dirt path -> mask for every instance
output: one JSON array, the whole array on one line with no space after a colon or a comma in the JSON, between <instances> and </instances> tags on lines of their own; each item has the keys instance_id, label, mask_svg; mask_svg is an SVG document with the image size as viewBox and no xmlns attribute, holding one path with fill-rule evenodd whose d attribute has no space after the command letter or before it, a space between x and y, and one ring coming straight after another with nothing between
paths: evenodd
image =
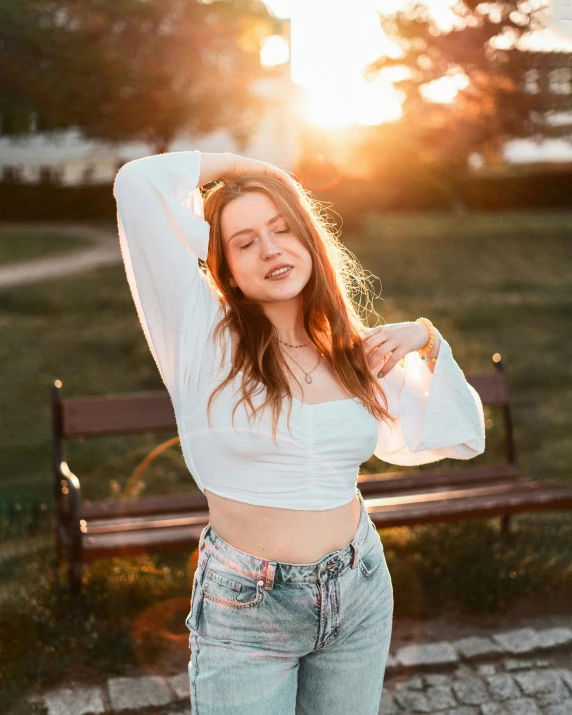
<instances>
[{"instance_id":1,"label":"dirt path","mask_svg":"<svg viewBox=\"0 0 572 715\"><path fill-rule=\"evenodd\" d=\"M103 265L114 264L121 261L119 243L116 230L96 227L84 224L54 223L7 223L0 223L0 232L15 231L25 233L58 233L64 235L82 236L92 242L92 246L83 250L57 256L12 264L0 268L0 289L37 282L87 270Z\"/></svg>"}]
</instances>

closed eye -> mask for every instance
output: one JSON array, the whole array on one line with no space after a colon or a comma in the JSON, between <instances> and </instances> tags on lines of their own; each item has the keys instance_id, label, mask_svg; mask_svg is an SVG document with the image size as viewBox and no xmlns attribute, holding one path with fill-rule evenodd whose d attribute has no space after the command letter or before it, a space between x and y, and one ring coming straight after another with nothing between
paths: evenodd
<instances>
[{"instance_id":1,"label":"closed eye","mask_svg":"<svg viewBox=\"0 0 572 715\"><path fill-rule=\"evenodd\" d=\"M255 241L251 241L243 246L241 246L239 250L243 250L249 247ZM274 233L281 234L288 233L290 229L286 229L281 231L277 231Z\"/></svg>"}]
</instances>

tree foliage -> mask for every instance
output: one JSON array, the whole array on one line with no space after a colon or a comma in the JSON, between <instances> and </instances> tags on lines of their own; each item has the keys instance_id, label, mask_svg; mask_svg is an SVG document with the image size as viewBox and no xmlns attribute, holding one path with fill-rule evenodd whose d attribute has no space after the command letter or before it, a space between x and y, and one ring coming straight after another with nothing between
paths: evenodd
<instances>
[{"instance_id":1,"label":"tree foliage","mask_svg":"<svg viewBox=\"0 0 572 715\"><path fill-rule=\"evenodd\" d=\"M451 27L445 30L439 26L427 7L416 0L411 6L394 14L379 16L385 33L399 46L399 57L383 56L369 66L367 74L371 79L384 72L396 79L394 83L404 95L402 131L418 154L463 166L471 152L478 151L490 159L498 158L501 148L507 140L517 138L572 137L572 121L564 115L572 109L572 52L525 50L523 43L534 31L544 28L542 9L534 0L513 0L485 3L474 0L461 0L454 6ZM454 103L437 103L427 100L427 90L443 77L457 82L458 93Z\"/></svg>"},{"instance_id":2,"label":"tree foliage","mask_svg":"<svg viewBox=\"0 0 572 715\"><path fill-rule=\"evenodd\" d=\"M35 116L38 130L55 130L77 126L86 137L109 140L145 140L161 151L181 129L200 135L224 127L242 144L253 127L263 102L254 87L263 73L258 56L263 38L279 30L278 21L270 15L260 0L216 0L209 2L194 0L2 0L0 7L0 108L4 133L17 135L28 132L31 115Z\"/></svg>"}]
</instances>

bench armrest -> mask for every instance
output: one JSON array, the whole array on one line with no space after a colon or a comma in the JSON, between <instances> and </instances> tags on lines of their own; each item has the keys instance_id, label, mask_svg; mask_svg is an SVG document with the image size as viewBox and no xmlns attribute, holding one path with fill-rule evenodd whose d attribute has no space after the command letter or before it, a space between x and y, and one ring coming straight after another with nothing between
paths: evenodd
<instances>
[{"instance_id":1,"label":"bench armrest","mask_svg":"<svg viewBox=\"0 0 572 715\"><path fill-rule=\"evenodd\" d=\"M59 483L59 488L60 492L58 500L58 518L62 519L66 517L74 524L79 526L81 514L81 489L79 480L75 474L69 469L67 462L61 461L56 468L56 472ZM63 501L65 497L69 497L70 509L68 515L64 514L63 505Z\"/></svg>"}]
</instances>

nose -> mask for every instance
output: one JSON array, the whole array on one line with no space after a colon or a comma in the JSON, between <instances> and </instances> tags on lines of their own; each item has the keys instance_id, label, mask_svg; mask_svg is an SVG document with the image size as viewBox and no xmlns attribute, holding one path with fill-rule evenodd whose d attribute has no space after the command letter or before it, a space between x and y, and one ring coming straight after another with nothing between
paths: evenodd
<instances>
[{"instance_id":1,"label":"nose","mask_svg":"<svg viewBox=\"0 0 572 715\"><path fill-rule=\"evenodd\" d=\"M272 232L268 231L261 232L261 252L264 259L270 258L281 253L281 249Z\"/></svg>"}]
</instances>

